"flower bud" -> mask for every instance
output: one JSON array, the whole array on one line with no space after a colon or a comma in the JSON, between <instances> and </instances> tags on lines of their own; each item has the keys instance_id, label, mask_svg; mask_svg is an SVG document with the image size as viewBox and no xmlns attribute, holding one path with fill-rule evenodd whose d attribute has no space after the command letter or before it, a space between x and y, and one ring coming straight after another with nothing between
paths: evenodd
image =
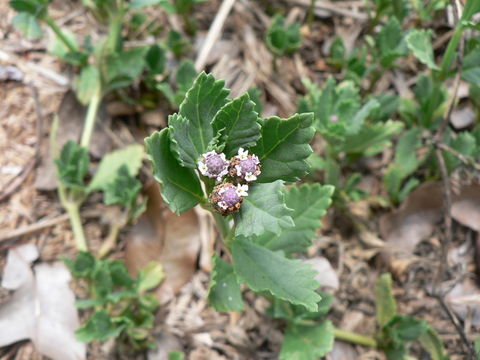
<instances>
[{"instance_id":1,"label":"flower bud","mask_svg":"<svg viewBox=\"0 0 480 360\"><path fill-rule=\"evenodd\" d=\"M248 154L248 150L244 150L242 147L238 151L238 155L234 156L231 160L228 168L229 176L236 179L240 183L249 183L256 180L259 175L260 175L261 171L260 172L261 167L260 162L257 156L253 154Z\"/></svg>"},{"instance_id":2,"label":"flower bud","mask_svg":"<svg viewBox=\"0 0 480 360\"><path fill-rule=\"evenodd\" d=\"M223 153L218 154L216 151L211 151L202 155L200 159L197 164L199 170L202 175L211 178L216 178L217 182L220 182L224 176L228 174L228 161Z\"/></svg>"},{"instance_id":3,"label":"flower bud","mask_svg":"<svg viewBox=\"0 0 480 360\"><path fill-rule=\"evenodd\" d=\"M224 183L215 187L210 195L210 200L215 209L220 213L225 216L229 215L239 210L243 201L243 197L248 196L248 185L243 185L239 184L236 186L231 183Z\"/></svg>"}]
</instances>

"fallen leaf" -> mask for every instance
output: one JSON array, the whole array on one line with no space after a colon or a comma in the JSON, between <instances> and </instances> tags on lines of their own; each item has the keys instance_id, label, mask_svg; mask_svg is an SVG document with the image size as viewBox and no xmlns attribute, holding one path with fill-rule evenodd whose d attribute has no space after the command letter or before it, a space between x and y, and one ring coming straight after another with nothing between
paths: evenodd
<instances>
[{"instance_id":1,"label":"fallen leaf","mask_svg":"<svg viewBox=\"0 0 480 360\"><path fill-rule=\"evenodd\" d=\"M358 353L354 347L350 344L343 342L339 341L335 341L334 346L332 352L328 355L330 360L346 360L357 359L358 357Z\"/></svg>"},{"instance_id":2,"label":"fallen leaf","mask_svg":"<svg viewBox=\"0 0 480 360\"><path fill-rule=\"evenodd\" d=\"M59 151L68 140L79 141L83 130L84 121L87 110L77 99L73 91L69 91L64 96L58 110L59 124L57 135L57 147ZM56 167L50 154L49 141L43 141L45 146L42 152L42 159L36 175L35 183L35 187L40 190L48 191L56 189L57 185L56 174ZM112 146L112 140L101 128L99 124L101 122L106 127L110 126L110 121L103 106L101 106L97 118L97 125L93 132L89 149L90 154L96 158L100 158L110 150Z\"/></svg>"},{"instance_id":3,"label":"fallen leaf","mask_svg":"<svg viewBox=\"0 0 480 360\"><path fill-rule=\"evenodd\" d=\"M13 290L18 289L21 285L30 280L33 275L30 268L30 264L37 259L39 255L37 247L33 244L25 244L11 249L8 253L1 286L6 289Z\"/></svg>"},{"instance_id":4,"label":"fallen leaf","mask_svg":"<svg viewBox=\"0 0 480 360\"><path fill-rule=\"evenodd\" d=\"M151 261L156 261L162 264L166 276L157 292L161 303L166 302L172 298L184 284L188 282L196 270L201 241L199 218L194 210L190 210L178 216L167 209L160 195L158 183L151 183L147 188L146 192L148 197L147 210L141 217L136 225L132 227L127 239L125 255L126 264L130 272L134 275Z\"/></svg>"},{"instance_id":5,"label":"fallen leaf","mask_svg":"<svg viewBox=\"0 0 480 360\"><path fill-rule=\"evenodd\" d=\"M453 202L451 210L451 214L454 219L463 225L468 227L476 231L480 231L480 186L471 186L466 188L462 189L461 193Z\"/></svg>"},{"instance_id":6,"label":"fallen leaf","mask_svg":"<svg viewBox=\"0 0 480 360\"><path fill-rule=\"evenodd\" d=\"M309 259L303 261L303 263L311 265L313 269L317 271L318 273L315 279L320 283L321 287L328 287L332 288L336 290L339 288L339 281L338 276L336 272L333 268L330 263L326 258L322 257L317 257Z\"/></svg>"},{"instance_id":7,"label":"fallen leaf","mask_svg":"<svg viewBox=\"0 0 480 360\"><path fill-rule=\"evenodd\" d=\"M457 283L453 289L446 295L445 299L459 317L464 320L469 316L471 316L471 324L475 327L480 326L480 290L473 280L469 278L465 278L462 282Z\"/></svg>"},{"instance_id":8,"label":"fallen leaf","mask_svg":"<svg viewBox=\"0 0 480 360\"><path fill-rule=\"evenodd\" d=\"M67 359L82 360L86 358L86 346L75 339L74 331L79 327L77 310L75 306L75 297L69 286L70 273L63 263L45 264L40 264L34 267L34 272L30 268L30 263L37 257L29 244L13 250L17 254L8 255L11 259L18 255L23 269L19 271L19 266L5 266L4 278L17 279L13 283L17 288L11 299L0 306L0 347L22 340L30 339L39 353L55 360L63 360ZM15 272L22 275L18 278L8 272ZM24 254L21 258L19 254Z\"/></svg>"}]
</instances>

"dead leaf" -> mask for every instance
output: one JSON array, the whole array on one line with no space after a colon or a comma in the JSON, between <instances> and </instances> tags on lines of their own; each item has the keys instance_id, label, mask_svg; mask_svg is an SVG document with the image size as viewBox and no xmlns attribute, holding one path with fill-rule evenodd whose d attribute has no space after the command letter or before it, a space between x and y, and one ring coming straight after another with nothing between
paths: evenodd
<instances>
[{"instance_id":1,"label":"dead leaf","mask_svg":"<svg viewBox=\"0 0 480 360\"><path fill-rule=\"evenodd\" d=\"M450 119L450 123L457 129L463 129L470 126L475 122L477 117L475 113L470 106L462 106L464 107L457 108L453 110Z\"/></svg>"},{"instance_id":2,"label":"dead leaf","mask_svg":"<svg viewBox=\"0 0 480 360\"><path fill-rule=\"evenodd\" d=\"M30 268L30 264L37 259L39 255L37 247L33 244L25 244L11 249L8 253L1 286L6 289L15 290L25 283L30 280L33 275Z\"/></svg>"},{"instance_id":3,"label":"dead leaf","mask_svg":"<svg viewBox=\"0 0 480 360\"><path fill-rule=\"evenodd\" d=\"M476 327L480 326L480 290L473 280L470 278L466 278L461 282L457 283L453 289L449 292L445 298L457 315L463 320L464 320L471 315L471 324Z\"/></svg>"},{"instance_id":4,"label":"dead leaf","mask_svg":"<svg viewBox=\"0 0 480 360\"><path fill-rule=\"evenodd\" d=\"M57 147L59 151L68 140L79 141L83 130L85 116L87 109L77 99L72 90L65 94L58 111L59 120L59 126L57 136ZM57 185L56 174L56 168L49 150L49 140L43 141L45 146L42 152L42 158L35 181L35 187L40 190L48 191L56 189ZM100 158L112 149L112 141L108 135L101 129L100 122L105 126L110 126L110 121L103 106L101 106L97 117L97 124L92 135L89 151L92 156L96 158Z\"/></svg>"},{"instance_id":5,"label":"dead leaf","mask_svg":"<svg viewBox=\"0 0 480 360\"><path fill-rule=\"evenodd\" d=\"M452 205L451 212L452 217L457 221L463 225L468 227L476 231L480 231L480 186L471 186L466 188L462 189L461 194L455 197Z\"/></svg>"},{"instance_id":6,"label":"dead leaf","mask_svg":"<svg viewBox=\"0 0 480 360\"><path fill-rule=\"evenodd\" d=\"M318 273L315 279L320 283L321 287L328 287L332 288L336 290L339 288L339 281L338 276L336 272L333 268L330 263L326 258L322 257L316 257L310 259L304 260L303 263L311 265L313 269L317 271Z\"/></svg>"},{"instance_id":7,"label":"dead leaf","mask_svg":"<svg viewBox=\"0 0 480 360\"><path fill-rule=\"evenodd\" d=\"M160 302L164 303L171 299L174 295L184 284L188 282L196 270L197 260L200 248L201 240L199 220L197 215L193 209L178 216L166 208L160 195L158 183L151 183L147 188L148 203L146 212L132 228L128 237L125 254L126 263L130 272L135 275L139 270L152 261L158 261L163 265L166 277L157 292Z\"/></svg>"},{"instance_id":8,"label":"dead leaf","mask_svg":"<svg viewBox=\"0 0 480 360\"><path fill-rule=\"evenodd\" d=\"M0 346L5 346L24 339L31 339L38 352L55 360L63 360L67 359L82 360L86 358L86 346L75 339L74 331L79 327L78 313L75 304L75 297L69 286L70 273L63 263L47 264L40 264L34 267L34 273L30 268L30 264L36 255L29 244L16 249L16 255L8 255L14 257L23 254L23 258L17 263L24 267L21 271L18 266L10 266L5 268L4 278L17 279L12 283L18 288L10 300L0 305ZM22 275L20 277L7 273L12 271ZM24 280L20 285L19 279Z\"/></svg>"},{"instance_id":9,"label":"dead leaf","mask_svg":"<svg viewBox=\"0 0 480 360\"><path fill-rule=\"evenodd\" d=\"M336 360L346 360L357 359L358 355L358 353L354 347L350 344L340 341L335 341L333 349L331 353L327 355L327 359Z\"/></svg>"}]
</instances>

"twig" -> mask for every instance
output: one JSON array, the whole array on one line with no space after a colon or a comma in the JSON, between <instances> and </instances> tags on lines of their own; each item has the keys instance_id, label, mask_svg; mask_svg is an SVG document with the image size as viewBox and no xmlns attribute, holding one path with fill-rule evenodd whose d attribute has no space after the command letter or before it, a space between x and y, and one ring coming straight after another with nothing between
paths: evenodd
<instances>
[{"instance_id":1,"label":"twig","mask_svg":"<svg viewBox=\"0 0 480 360\"><path fill-rule=\"evenodd\" d=\"M203 70L206 64L207 58L215 43L219 37L226 19L232 8L236 0L224 0L209 30L206 38L202 48L195 62L195 68L199 71Z\"/></svg>"},{"instance_id":2,"label":"twig","mask_svg":"<svg viewBox=\"0 0 480 360\"><path fill-rule=\"evenodd\" d=\"M443 143L438 143L434 145L441 149L450 153L456 157L463 163L468 166L469 166L478 171L480 171L480 163L477 163L473 158L469 157L466 156L454 149L447 145Z\"/></svg>"},{"instance_id":3,"label":"twig","mask_svg":"<svg viewBox=\"0 0 480 360\"><path fill-rule=\"evenodd\" d=\"M40 221L36 223L32 224L13 230L2 233L0 233L0 242L26 235L36 232L49 227L53 226L69 220L68 214L64 214L54 218ZM98 211L94 210L82 212L82 216L87 218L91 217L95 217L99 216Z\"/></svg>"},{"instance_id":4,"label":"twig","mask_svg":"<svg viewBox=\"0 0 480 360\"><path fill-rule=\"evenodd\" d=\"M362 21L367 21L368 17L366 14L352 11L343 7L339 4L327 1L317 1L314 6L314 10L319 10L328 11L335 14L343 16L348 17ZM309 8L311 4L309 0L293 0L292 2L304 7Z\"/></svg>"}]
</instances>

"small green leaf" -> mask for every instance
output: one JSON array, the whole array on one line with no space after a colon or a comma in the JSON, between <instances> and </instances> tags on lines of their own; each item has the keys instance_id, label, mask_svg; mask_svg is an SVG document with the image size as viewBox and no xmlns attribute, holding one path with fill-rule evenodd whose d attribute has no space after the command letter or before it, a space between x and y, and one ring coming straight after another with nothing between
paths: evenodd
<instances>
[{"instance_id":1,"label":"small green leaf","mask_svg":"<svg viewBox=\"0 0 480 360\"><path fill-rule=\"evenodd\" d=\"M179 351L170 351L168 354L168 360L185 360L185 356L183 352Z\"/></svg>"},{"instance_id":2,"label":"small green leaf","mask_svg":"<svg viewBox=\"0 0 480 360\"><path fill-rule=\"evenodd\" d=\"M84 105L88 105L93 97L97 95L101 86L100 77L98 70L95 66L89 65L81 69L80 75L75 79L74 84L78 100Z\"/></svg>"},{"instance_id":3,"label":"small green leaf","mask_svg":"<svg viewBox=\"0 0 480 360\"><path fill-rule=\"evenodd\" d=\"M295 211L291 215L295 225L291 228L285 229L278 235L270 234L263 234L256 238L255 242L273 251L281 250L288 254L296 252L302 252L311 244L311 240L316 236L316 232L321 224L320 219L326 212L331 203L334 190L333 186L328 185L322 186L319 184L305 184L298 187L294 186L285 191L285 205Z\"/></svg>"},{"instance_id":4,"label":"small green leaf","mask_svg":"<svg viewBox=\"0 0 480 360\"><path fill-rule=\"evenodd\" d=\"M59 179L66 187L84 189L84 177L88 171L89 163L89 157L86 148L80 146L71 140L69 140L62 148L59 158L54 161L57 166L58 176Z\"/></svg>"},{"instance_id":5,"label":"small green leaf","mask_svg":"<svg viewBox=\"0 0 480 360\"><path fill-rule=\"evenodd\" d=\"M168 128L166 128L161 131L153 134L145 140L148 155L152 163L155 178L161 185L161 193L163 198L171 210L178 214L190 209L204 200L202 189L198 179L194 172L190 169L185 168L180 165L171 152Z\"/></svg>"},{"instance_id":6,"label":"small green leaf","mask_svg":"<svg viewBox=\"0 0 480 360\"><path fill-rule=\"evenodd\" d=\"M426 65L431 69L435 70L439 70L439 67L435 63L432 46L431 39L431 32L426 30L419 30L415 29L408 33L406 37L406 42L408 47L413 53L416 58L422 63Z\"/></svg>"},{"instance_id":7,"label":"small green leaf","mask_svg":"<svg viewBox=\"0 0 480 360\"><path fill-rule=\"evenodd\" d=\"M302 263L298 260L291 260L276 252L273 252L254 243L240 238L234 238L232 245L232 254L235 272L241 281L247 284L253 291L257 292L268 291L274 296L287 301L293 304L302 305L309 311L318 311L318 303L322 298L314 291L319 287L319 283L314 279L317 274L310 266Z\"/></svg>"},{"instance_id":8,"label":"small green leaf","mask_svg":"<svg viewBox=\"0 0 480 360\"><path fill-rule=\"evenodd\" d=\"M344 142L340 148L343 151L350 153L361 153L369 149L383 144L403 129L403 123L399 121L394 121L390 120L384 123L376 123L363 126L360 130L358 134L346 137Z\"/></svg>"},{"instance_id":9,"label":"small green leaf","mask_svg":"<svg viewBox=\"0 0 480 360\"><path fill-rule=\"evenodd\" d=\"M59 37L55 36L50 44L49 42L48 50L50 53L62 59L65 59L67 55L71 51ZM70 31L64 28L62 31L64 35L68 40L70 44L72 44L78 50L78 46L75 35Z\"/></svg>"},{"instance_id":10,"label":"small green leaf","mask_svg":"<svg viewBox=\"0 0 480 360\"><path fill-rule=\"evenodd\" d=\"M334 339L333 324L329 321L325 321L318 325L296 325L292 324L288 326L285 335L280 354L280 360L289 360L293 359L298 360L313 360L322 358L333 349Z\"/></svg>"},{"instance_id":11,"label":"small green leaf","mask_svg":"<svg viewBox=\"0 0 480 360\"><path fill-rule=\"evenodd\" d=\"M477 150L477 143L475 137L469 132L465 131L458 134L457 137L449 142L450 147L457 151L461 154L467 157L474 155ZM444 154L445 162L450 173L453 170L462 163L457 157L452 154L448 152L444 151L443 154Z\"/></svg>"},{"instance_id":12,"label":"small green leaf","mask_svg":"<svg viewBox=\"0 0 480 360\"><path fill-rule=\"evenodd\" d=\"M69 269L72 274L75 278L84 277L89 277L95 268L96 260L89 252L82 251L78 253L78 254L74 260L64 259L65 264Z\"/></svg>"},{"instance_id":13,"label":"small green leaf","mask_svg":"<svg viewBox=\"0 0 480 360\"><path fill-rule=\"evenodd\" d=\"M433 328L429 326L428 328L418 339L423 348L429 353L432 360L448 360L449 358L446 352L443 344L437 332ZM476 348L477 354L479 353L480 349Z\"/></svg>"},{"instance_id":14,"label":"small green leaf","mask_svg":"<svg viewBox=\"0 0 480 360\"><path fill-rule=\"evenodd\" d=\"M225 89L223 81L216 81L213 76L202 72L197 78L192 86L186 95L185 99L180 106L178 115L184 118L188 121L188 129L189 137L194 142L194 146L197 154L202 154L206 152L210 141L214 138L214 134L211 123L216 113L222 106L226 104L229 91ZM174 124L169 125L174 127Z\"/></svg>"},{"instance_id":15,"label":"small green leaf","mask_svg":"<svg viewBox=\"0 0 480 360\"><path fill-rule=\"evenodd\" d=\"M403 37L403 31L401 26L398 20L394 17L390 17L388 21L382 28L378 34L377 39L377 44L379 48L380 52L381 60L380 58L381 63L384 67L388 67L392 65L393 61L399 57L406 55L407 49Z\"/></svg>"},{"instance_id":16,"label":"small green leaf","mask_svg":"<svg viewBox=\"0 0 480 360\"><path fill-rule=\"evenodd\" d=\"M142 187L141 183L133 176L130 175L127 165L123 164L118 170L116 176L113 181L106 185L104 189L104 203L107 205L111 205L116 204L128 209L132 209L135 207L137 196Z\"/></svg>"},{"instance_id":17,"label":"small green leaf","mask_svg":"<svg viewBox=\"0 0 480 360\"><path fill-rule=\"evenodd\" d=\"M241 235L247 237L254 235L260 235L267 231L278 235L284 229L294 226L294 223L291 217L293 211L285 206L284 200L284 196L282 192L283 186L283 181L279 180L271 183L259 184L252 185L248 195L244 198L240 212L235 215L236 233L237 236Z\"/></svg>"},{"instance_id":18,"label":"small green leaf","mask_svg":"<svg viewBox=\"0 0 480 360\"><path fill-rule=\"evenodd\" d=\"M144 150L142 146L137 144L132 144L107 154L102 159L95 174L88 187L89 192L96 190L105 190L108 185L115 179L115 174L118 174L119 169L123 166L127 166L130 176L136 176L141 167L144 154Z\"/></svg>"},{"instance_id":19,"label":"small green leaf","mask_svg":"<svg viewBox=\"0 0 480 360\"><path fill-rule=\"evenodd\" d=\"M239 148L248 148L255 145L260 137L260 126L257 121L258 114L254 110L255 106L254 102L250 101L249 95L246 93L240 97L231 101L222 107L215 116L212 123L215 134L221 132L221 142L226 144L224 151L228 159L236 154Z\"/></svg>"},{"instance_id":20,"label":"small green leaf","mask_svg":"<svg viewBox=\"0 0 480 360\"><path fill-rule=\"evenodd\" d=\"M416 340L423 334L426 332L429 326L427 322L407 316L399 315L395 315L390 322L385 325L385 327L388 327L394 330L395 336L403 342L410 342Z\"/></svg>"},{"instance_id":21,"label":"small green leaf","mask_svg":"<svg viewBox=\"0 0 480 360\"><path fill-rule=\"evenodd\" d=\"M104 263L108 265L108 270L110 274L113 286L118 287L131 287L135 282L130 276L126 267L124 263L118 260L104 260Z\"/></svg>"},{"instance_id":22,"label":"small green leaf","mask_svg":"<svg viewBox=\"0 0 480 360\"><path fill-rule=\"evenodd\" d=\"M244 309L240 287L238 280L231 265L227 263L214 253L213 256L213 266L211 274L208 296L208 302L216 311L240 311Z\"/></svg>"},{"instance_id":23,"label":"small green leaf","mask_svg":"<svg viewBox=\"0 0 480 360\"><path fill-rule=\"evenodd\" d=\"M280 15L276 15L272 20L272 22L267 32L266 41L267 46L272 53L279 55L291 54L297 50L301 45L302 40L300 32L300 23L296 22L286 26L284 17Z\"/></svg>"},{"instance_id":24,"label":"small green leaf","mask_svg":"<svg viewBox=\"0 0 480 360\"><path fill-rule=\"evenodd\" d=\"M176 31L171 29L168 33L167 42L167 46L174 54L177 58L180 58L185 52L189 45L187 39L182 36L182 34ZM195 69L194 71L194 75L192 81L192 83L197 74Z\"/></svg>"},{"instance_id":25,"label":"small green leaf","mask_svg":"<svg viewBox=\"0 0 480 360\"><path fill-rule=\"evenodd\" d=\"M148 47L138 47L133 49L109 55L105 59L103 69L105 76L106 87L103 91L106 93L129 85L140 76L146 64L145 56L149 49Z\"/></svg>"},{"instance_id":26,"label":"small green leaf","mask_svg":"<svg viewBox=\"0 0 480 360\"><path fill-rule=\"evenodd\" d=\"M393 296L392 289L392 279L390 273L384 273L377 282L375 290L376 296L376 315L377 321L380 327L383 327L389 323L394 317L397 313L397 307L396 302Z\"/></svg>"},{"instance_id":27,"label":"small green leaf","mask_svg":"<svg viewBox=\"0 0 480 360\"><path fill-rule=\"evenodd\" d=\"M262 167L262 172L259 177L258 182L268 183L280 179L289 182L293 182L298 180L309 172L309 165L306 159L313 152L309 144L316 130L312 127L313 117L312 113L296 114L287 119L283 119L276 117L267 118L263 122L261 131L262 137L258 140L257 145L250 151L259 157Z\"/></svg>"},{"instance_id":28,"label":"small green leaf","mask_svg":"<svg viewBox=\"0 0 480 360\"><path fill-rule=\"evenodd\" d=\"M165 68L166 58L165 50L158 45L154 43L148 50L145 57L146 64L151 74L154 75L162 74Z\"/></svg>"},{"instance_id":29,"label":"small green leaf","mask_svg":"<svg viewBox=\"0 0 480 360\"><path fill-rule=\"evenodd\" d=\"M12 23L22 34L24 36L28 39L35 39L41 37L43 33L41 28L35 16L27 12L21 12L12 19Z\"/></svg>"},{"instance_id":30,"label":"small green leaf","mask_svg":"<svg viewBox=\"0 0 480 360\"><path fill-rule=\"evenodd\" d=\"M153 261L148 263L145 267L141 269L138 276L139 282L138 287L138 291L142 292L150 290L158 286L162 282L165 277L165 274L163 270L163 266L158 262Z\"/></svg>"},{"instance_id":31,"label":"small green leaf","mask_svg":"<svg viewBox=\"0 0 480 360\"><path fill-rule=\"evenodd\" d=\"M90 317L83 327L75 331L76 337L79 341L87 343L96 340L103 342L111 338L117 337L124 328L124 325L117 325L112 322L109 314L104 310L98 310Z\"/></svg>"},{"instance_id":32,"label":"small green leaf","mask_svg":"<svg viewBox=\"0 0 480 360\"><path fill-rule=\"evenodd\" d=\"M32 15L39 19L43 18L45 16L48 2L47 1L29 0L11 0L9 3L10 7L11 7L20 13L24 12Z\"/></svg>"}]
</instances>

